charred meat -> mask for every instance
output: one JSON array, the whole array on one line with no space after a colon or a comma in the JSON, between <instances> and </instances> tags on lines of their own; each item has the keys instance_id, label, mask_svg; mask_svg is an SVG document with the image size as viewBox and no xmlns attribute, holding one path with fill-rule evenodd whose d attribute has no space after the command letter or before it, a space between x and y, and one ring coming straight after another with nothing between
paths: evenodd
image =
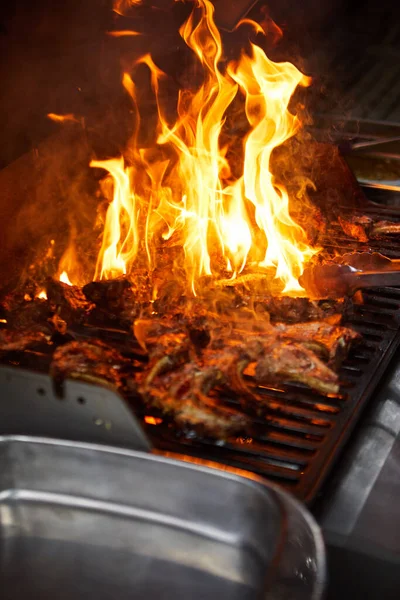
<instances>
[{"instance_id":1,"label":"charred meat","mask_svg":"<svg viewBox=\"0 0 400 600\"><path fill-rule=\"evenodd\" d=\"M269 385L278 384L284 382L299 382L323 394L337 394L339 390L338 376L311 351L301 344L289 341L284 342L280 340L263 347L263 354L257 361L255 367L255 379L258 384Z\"/></svg>"},{"instance_id":2,"label":"charred meat","mask_svg":"<svg viewBox=\"0 0 400 600\"><path fill-rule=\"evenodd\" d=\"M123 370L129 363L118 351L99 340L93 340L89 342L77 341L71 342L57 348L54 353L52 362L50 368L51 375L59 382L67 378L78 379L101 385L105 385L110 384L119 390L123 386L124 381Z\"/></svg>"},{"instance_id":3,"label":"charred meat","mask_svg":"<svg viewBox=\"0 0 400 600\"><path fill-rule=\"evenodd\" d=\"M346 219L338 215L338 222L345 233L349 236L361 242L367 242L371 239L389 235L398 235L400 232L400 223L385 220L375 221L371 218L365 215L357 215Z\"/></svg>"},{"instance_id":4,"label":"charred meat","mask_svg":"<svg viewBox=\"0 0 400 600\"><path fill-rule=\"evenodd\" d=\"M176 423L185 428L189 428L202 434L221 439L225 439L231 436L245 431L250 423L249 418L239 412L222 405L221 402L211 397L210 393L212 389L219 385L223 376L220 370L211 368L202 369L194 362L189 362L177 368L157 373L151 370L142 374L139 389L142 398L146 404L160 410L166 415L171 415Z\"/></svg>"},{"instance_id":5,"label":"charred meat","mask_svg":"<svg viewBox=\"0 0 400 600\"><path fill-rule=\"evenodd\" d=\"M46 283L46 287L47 297L53 312L59 317L67 323L78 322L82 322L89 312L92 305L88 301L80 288L76 286L72 286L62 282L49 278Z\"/></svg>"},{"instance_id":6,"label":"charred meat","mask_svg":"<svg viewBox=\"0 0 400 600\"><path fill-rule=\"evenodd\" d=\"M4 330L0 330L0 352L6 352L21 351L34 348L42 344L47 344L49 337L42 332L38 331L26 331Z\"/></svg>"},{"instance_id":7,"label":"charred meat","mask_svg":"<svg viewBox=\"0 0 400 600\"><path fill-rule=\"evenodd\" d=\"M277 331L278 337L289 339L301 343L306 347L324 358L328 359L330 364L338 367L346 357L352 343L360 339L361 336L356 332L348 328L319 321L311 321L307 323L298 323L290 325L283 323L276 323L275 327Z\"/></svg>"},{"instance_id":8,"label":"charred meat","mask_svg":"<svg viewBox=\"0 0 400 600\"><path fill-rule=\"evenodd\" d=\"M123 323L130 324L141 314L142 306L149 302L148 289L143 281L147 277L144 275L140 276L138 273L136 284L135 285L124 277L112 280L98 281L91 282L83 287L83 292L86 298L95 305L98 312L96 316L110 317Z\"/></svg>"}]
</instances>

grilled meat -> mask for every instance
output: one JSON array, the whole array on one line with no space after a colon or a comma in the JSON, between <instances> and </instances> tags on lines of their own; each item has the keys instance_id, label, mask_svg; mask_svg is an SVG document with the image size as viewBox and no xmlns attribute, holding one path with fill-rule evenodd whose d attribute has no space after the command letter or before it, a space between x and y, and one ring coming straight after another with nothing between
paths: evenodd
<instances>
[{"instance_id":1,"label":"grilled meat","mask_svg":"<svg viewBox=\"0 0 400 600\"><path fill-rule=\"evenodd\" d=\"M343 313L348 309L349 301L344 299L336 301L325 300L323 301L311 301L306 298L276 297L270 297L260 300L260 303L270 315L271 322L276 322L284 321L288 323L298 323L307 321L326 320Z\"/></svg>"},{"instance_id":2,"label":"grilled meat","mask_svg":"<svg viewBox=\"0 0 400 600\"><path fill-rule=\"evenodd\" d=\"M109 317L116 319L125 324L129 324L141 314L142 307L148 303L150 299L150 287L147 280L148 276L137 273L135 284L123 277L114 280L98 281L91 282L83 287L83 292L87 299L94 304L98 310L97 316L106 318Z\"/></svg>"},{"instance_id":3,"label":"grilled meat","mask_svg":"<svg viewBox=\"0 0 400 600\"><path fill-rule=\"evenodd\" d=\"M82 322L91 309L92 305L86 298L81 289L76 286L71 286L62 282L49 278L46 283L46 293L52 310L62 319L68 323L77 322Z\"/></svg>"},{"instance_id":4,"label":"grilled meat","mask_svg":"<svg viewBox=\"0 0 400 600\"><path fill-rule=\"evenodd\" d=\"M26 301L11 312L6 314L7 323L10 329L24 331L22 332L30 331L35 332L40 331L46 334L52 334L52 328L48 320L52 313L49 303L46 300L36 299L32 301Z\"/></svg>"},{"instance_id":5,"label":"grilled meat","mask_svg":"<svg viewBox=\"0 0 400 600\"><path fill-rule=\"evenodd\" d=\"M360 217L353 217L346 219L339 215L338 217L338 221L343 230L345 234L361 242L368 242L369 238L369 235L373 222L371 218L362 216Z\"/></svg>"},{"instance_id":6,"label":"grilled meat","mask_svg":"<svg viewBox=\"0 0 400 600\"><path fill-rule=\"evenodd\" d=\"M344 232L351 237L361 242L367 242L372 239L387 235L396 235L400 233L400 223L384 220L375 222L373 219L365 215L358 215L345 219L338 215L338 221Z\"/></svg>"},{"instance_id":7,"label":"grilled meat","mask_svg":"<svg viewBox=\"0 0 400 600\"><path fill-rule=\"evenodd\" d=\"M30 331L0 330L0 351L3 352L22 351L33 348L39 345L47 343L49 338L43 333L39 331L34 332Z\"/></svg>"},{"instance_id":8,"label":"grilled meat","mask_svg":"<svg viewBox=\"0 0 400 600\"><path fill-rule=\"evenodd\" d=\"M202 369L194 362L190 362L161 374L153 371L142 373L139 391L145 403L158 409L167 415L171 415L178 425L192 429L202 434L221 439L225 439L231 436L245 431L250 422L248 418L239 412L224 406L210 396L211 389L219 385L223 376L219 370L214 368Z\"/></svg>"},{"instance_id":9,"label":"grilled meat","mask_svg":"<svg viewBox=\"0 0 400 600\"><path fill-rule=\"evenodd\" d=\"M275 326L278 337L281 337L302 343L305 347L328 359L330 364L337 367L347 356L350 346L354 341L359 340L361 336L356 332L348 328L329 324L329 323L318 321L311 321L306 323L300 323L289 325L282 323L276 323Z\"/></svg>"},{"instance_id":10,"label":"grilled meat","mask_svg":"<svg viewBox=\"0 0 400 600\"><path fill-rule=\"evenodd\" d=\"M400 222L380 221L373 224L370 237L379 237L383 235L396 235L400 233Z\"/></svg>"},{"instance_id":11,"label":"grilled meat","mask_svg":"<svg viewBox=\"0 0 400 600\"><path fill-rule=\"evenodd\" d=\"M214 339L211 333L211 342L198 353L193 352L190 340L184 334L172 331L153 338L152 345L149 351L150 363L148 372L151 379L188 361L197 362L199 369L203 371L211 369L219 373L219 384L246 395L252 393L243 379L243 372L250 367L259 383L270 384L286 381L299 381L322 393L338 393L338 377L313 351L329 359L331 364L338 364L345 354L351 341L359 336L346 328L331 325L323 322L315 322L292 325L261 323L252 331L245 329L246 323L236 323L230 327L223 321Z\"/></svg>"},{"instance_id":12,"label":"grilled meat","mask_svg":"<svg viewBox=\"0 0 400 600\"><path fill-rule=\"evenodd\" d=\"M207 349L203 355L204 364L211 365L217 365L223 374L222 383L234 391L252 396L255 395L243 379L243 373L253 376L256 382L267 386L281 384L285 382L300 382L323 394L334 394L339 391L338 376L309 349L302 344L287 340L279 339L277 335L272 334L268 336L254 337L245 343L241 340L231 338L226 344L224 350Z\"/></svg>"},{"instance_id":13,"label":"grilled meat","mask_svg":"<svg viewBox=\"0 0 400 600\"><path fill-rule=\"evenodd\" d=\"M123 368L129 366L129 361L123 357L118 351L99 340L93 340L89 342L71 342L57 348L54 353L52 362L50 368L50 374L58 381L62 381L67 378L78 379L101 385L111 384L118 389L122 387L124 379L123 376Z\"/></svg>"},{"instance_id":14,"label":"grilled meat","mask_svg":"<svg viewBox=\"0 0 400 600\"><path fill-rule=\"evenodd\" d=\"M263 347L263 353L258 359L255 366L255 380L260 384L271 385L288 381L300 382L317 391L323 394L337 394L339 390L338 376L311 351L301 344L289 341L276 340L268 345Z\"/></svg>"}]
</instances>

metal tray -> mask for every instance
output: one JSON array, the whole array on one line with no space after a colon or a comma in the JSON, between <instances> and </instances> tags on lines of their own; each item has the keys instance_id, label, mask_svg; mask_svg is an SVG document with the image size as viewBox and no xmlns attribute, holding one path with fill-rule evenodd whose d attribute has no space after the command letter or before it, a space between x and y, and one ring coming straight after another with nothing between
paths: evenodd
<instances>
[{"instance_id":1,"label":"metal tray","mask_svg":"<svg viewBox=\"0 0 400 600\"><path fill-rule=\"evenodd\" d=\"M143 598L160 600L173 598L246 600L266 598L306 600L320 598L325 576L324 550L321 535L313 519L300 504L278 489L231 474L135 451L41 438L2 436L0 440L0 586L2 598L12 600L33 598L62 600L95 598L99 600Z\"/></svg>"}]
</instances>

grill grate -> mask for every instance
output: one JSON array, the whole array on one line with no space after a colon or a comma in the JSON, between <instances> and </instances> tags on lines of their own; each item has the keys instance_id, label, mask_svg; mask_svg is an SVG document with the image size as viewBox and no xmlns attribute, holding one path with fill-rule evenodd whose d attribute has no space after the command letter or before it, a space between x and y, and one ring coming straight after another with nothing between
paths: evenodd
<instances>
[{"instance_id":1,"label":"grill grate","mask_svg":"<svg viewBox=\"0 0 400 600\"><path fill-rule=\"evenodd\" d=\"M252 437L232 438L224 443L179 433L166 418L156 411L142 408L132 399L136 414L157 450L182 455L188 460L197 458L249 471L279 484L307 503L312 502L354 427L361 412L372 395L400 342L400 289L385 288L364 291L364 304L355 306L347 313L343 324L353 328L362 334L364 340L353 349L339 371L341 386L339 395L332 397L323 396L299 384L288 384L278 388L257 387L257 392L265 397L265 410L262 414L254 411ZM375 249L391 257L400 257L400 242L386 237L368 244L351 241L339 230L332 237L335 241L335 248L342 251ZM77 332L77 337L97 337L116 344L121 350L125 347L127 332L86 326L86 333ZM13 356L13 364L48 372L50 356L36 352L26 352ZM400 220L400 211L392 207L369 203L362 212L371 216ZM239 403L234 397L220 400L236 408ZM162 423L153 418L154 424L145 416L162 417Z\"/></svg>"},{"instance_id":2,"label":"grill grate","mask_svg":"<svg viewBox=\"0 0 400 600\"><path fill-rule=\"evenodd\" d=\"M347 439L362 409L371 396L400 341L399 323L400 313L400 290L388 288L382 290L373 290L365 294L365 305L356 308L344 324L352 327L362 333L364 342L351 352L339 371L341 386L340 395L330 398L320 395L299 384L286 385L279 389L257 388L258 392L265 395L268 407L264 417L254 416L255 429L259 431L250 438L235 438L222 445L209 440L178 438L164 425L144 425L155 446L163 450L227 464L234 467L248 470L282 485L304 501L310 503L315 497L340 449Z\"/></svg>"},{"instance_id":3,"label":"grill grate","mask_svg":"<svg viewBox=\"0 0 400 600\"><path fill-rule=\"evenodd\" d=\"M341 388L338 396L327 398L299 384L288 384L279 389L257 388L258 393L265 395L267 408L264 416L254 416L255 433L252 437L232 439L222 445L214 441L176 437L166 423L159 425L143 424L156 447L162 450L218 462L249 471L280 484L305 502L310 503L314 500L324 480L355 425L362 410L372 395L400 342L400 289L385 288L365 291L363 305L355 305L343 323L362 334L363 342L350 351L339 372ZM376 250L392 257L400 257L400 242L395 242L388 237L374 243L364 244L356 241L352 242L339 230L334 238L336 248L341 247L343 251L353 250L357 251ZM372 217L400 219L399 211L390 207L376 206L370 203L362 213ZM230 405L235 406L235 402L230 399Z\"/></svg>"}]
</instances>

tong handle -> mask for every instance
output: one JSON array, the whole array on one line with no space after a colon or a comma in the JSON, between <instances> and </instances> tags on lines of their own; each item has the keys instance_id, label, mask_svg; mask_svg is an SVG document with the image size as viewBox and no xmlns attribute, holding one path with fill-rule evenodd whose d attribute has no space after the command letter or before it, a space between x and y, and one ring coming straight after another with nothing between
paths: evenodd
<instances>
[{"instance_id":1,"label":"tong handle","mask_svg":"<svg viewBox=\"0 0 400 600\"><path fill-rule=\"evenodd\" d=\"M360 289L375 287L400 287L400 264L398 264L396 269L392 264L391 268L374 271L355 272L344 275L350 292L354 292Z\"/></svg>"}]
</instances>

